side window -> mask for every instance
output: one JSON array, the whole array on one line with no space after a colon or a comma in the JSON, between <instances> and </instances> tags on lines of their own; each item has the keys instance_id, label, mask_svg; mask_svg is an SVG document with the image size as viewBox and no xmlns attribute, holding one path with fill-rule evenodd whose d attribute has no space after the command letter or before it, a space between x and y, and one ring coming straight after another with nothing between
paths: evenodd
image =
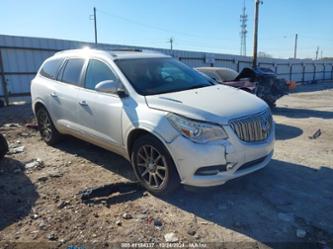
<instances>
[{"instance_id":1,"label":"side window","mask_svg":"<svg viewBox=\"0 0 333 249\"><path fill-rule=\"evenodd\" d=\"M85 88L90 89L95 89L95 86L102 81L109 80L116 80L116 77L109 67L104 63L98 60L92 59L89 62L86 73L85 82Z\"/></svg>"},{"instance_id":2,"label":"side window","mask_svg":"<svg viewBox=\"0 0 333 249\"><path fill-rule=\"evenodd\" d=\"M83 59L76 58L74 59L68 59L68 60L62 73L61 81L71 84L75 85L79 85L80 83L80 77L81 73L85 60Z\"/></svg>"},{"instance_id":3,"label":"side window","mask_svg":"<svg viewBox=\"0 0 333 249\"><path fill-rule=\"evenodd\" d=\"M63 61L63 59L54 59L46 62L42 68L41 67L40 74L43 76L51 79L55 79L56 77L56 75L60 66Z\"/></svg>"}]
</instances>

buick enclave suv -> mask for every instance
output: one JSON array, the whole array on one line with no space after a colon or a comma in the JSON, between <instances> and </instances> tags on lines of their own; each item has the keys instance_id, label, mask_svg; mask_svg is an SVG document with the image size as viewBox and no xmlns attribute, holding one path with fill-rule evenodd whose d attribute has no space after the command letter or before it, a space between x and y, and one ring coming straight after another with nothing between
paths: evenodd
<instances>
[{"instance_id":1,"label":"buick enclave suv","mask_svg":"<svg viewBox=\"0 0 333 249\"><path fill-rule=\"evenodd\" d=\"M59 141L63 134L71 135L122 155L131 162L136 176L146 189L156 194L164 194L176 189L180 183L195 186L213 186L222 184L229 180L255 171L267 165L272 158L274 139L274 124L270 110L266 103L252 94L230 87L218 84L182 63L168 56L154 52L134 50L122 51L106 51L86 48L59 52L47 59L42 65L31 84L32 104L42 138L47 144L52 145Z\"/></svg>"}]
</instances>

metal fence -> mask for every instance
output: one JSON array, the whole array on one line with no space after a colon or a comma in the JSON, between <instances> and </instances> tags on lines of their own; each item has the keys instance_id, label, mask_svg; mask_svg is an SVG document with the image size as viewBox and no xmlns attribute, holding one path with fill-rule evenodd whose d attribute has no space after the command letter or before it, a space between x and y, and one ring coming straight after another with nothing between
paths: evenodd
<instances>
[{"instance_id":1,"label":"metal fence","mask_svg":"<svg viewBox=\"0 0 333 249\"><path fill-rule=\"evenodd\" d=\"M4 98L7 103L10 97L21 96L25 96L30 94L30 82L36 73L39 67L44 60L60 50L78 48L85 46L95 47L95 44L83 42L42 38L23 37L0 35L0 97ZM333 80L333 61L294 60L290 60L267 58L259 58L257 66L270 68L280 77L290 80L301 82L320 80ZM140 48L158 51L167 54L171 55L192 67L208 66L225 67L231 68L239 72L246 67L251 67L252 63L251 58L237 55L219 54L176 50L172 51L165 49L135 47L131 48ZM105 44L98 44L97 48L108 49L123 48L128 46Z\"/></svg>"}]
</instances>

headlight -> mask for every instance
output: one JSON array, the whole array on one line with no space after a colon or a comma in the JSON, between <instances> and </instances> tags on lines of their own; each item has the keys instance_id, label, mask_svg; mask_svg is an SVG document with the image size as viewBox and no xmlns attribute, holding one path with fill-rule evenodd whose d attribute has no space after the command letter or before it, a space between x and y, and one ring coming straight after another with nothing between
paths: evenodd
<instances>
[{"instance_id":1,"label":"headlight","mask_svg":"<svg viewBox=\"0 0 333 249\"><path fill-rule=\"evenodd\" d=\"M190 139L194 142L201 143L205 143L209 141L219 140L228 138L228 137L223 127L203 122L191 120L181 116L172 113L168 113L167 117L170 123L184 136Z\"/></svg>"}]
</instances>

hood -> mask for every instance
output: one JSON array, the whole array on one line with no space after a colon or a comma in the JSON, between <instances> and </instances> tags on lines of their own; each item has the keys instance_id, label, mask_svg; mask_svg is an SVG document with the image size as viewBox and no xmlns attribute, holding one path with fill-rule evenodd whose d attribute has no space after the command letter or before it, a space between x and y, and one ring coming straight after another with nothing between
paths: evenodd
<instances>
[{"instance_id":1,"label":"hood","mask_svg":"<svg viewBox=\"0 0 333 249\"><path fill-rule=\"evenodd\" d=\"M145 97L147 105L151 108L161 110L178 114L188 118L221 124L227 124L230 119L232 119L257 113L266 110L268 107L266 103L254 95L232 87L220 85L216 85L207 87L171 93L148 96Z\"/></svg>"}]
</instances>

